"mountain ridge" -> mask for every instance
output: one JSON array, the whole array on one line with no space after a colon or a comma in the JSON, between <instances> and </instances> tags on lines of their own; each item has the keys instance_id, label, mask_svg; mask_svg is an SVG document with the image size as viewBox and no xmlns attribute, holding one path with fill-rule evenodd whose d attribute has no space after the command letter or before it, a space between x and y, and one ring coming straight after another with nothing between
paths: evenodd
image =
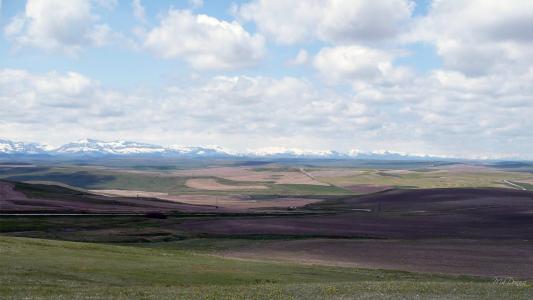
<instances>
[{"instance_id":1,"label":"mountain ridge","mask_svg":"<svg viewBox=\"0 0 533 300\"><path fill-rule=\"evenodd\" d=\"M240 152L234 152L218 146L209 146L205 147L195 146L183 146L177 145L165 146L125 140L105 141L93 139L85 139L72 142L56 147L35 143L17 142L0 138L0 156L28 156L41 155L48 156L89 157L112 156L158 156L230 158L273 158L277 159L292 158L335 159L385 159L396 160L419 159L442 159L446 160L459 158L431 155L419 155L383 150L368 152L364 152L357 150L351 150L347 152L341 152L333 150L312 150L295 148L273 147L250 149Z\"/></svg>"}]
</instances>

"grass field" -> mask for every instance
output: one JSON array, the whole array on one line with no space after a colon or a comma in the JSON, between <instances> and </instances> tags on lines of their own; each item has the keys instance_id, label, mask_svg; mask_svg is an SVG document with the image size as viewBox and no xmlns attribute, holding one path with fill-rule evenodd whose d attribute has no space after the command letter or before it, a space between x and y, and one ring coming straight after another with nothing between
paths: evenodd
<instances>
[{"instance_id":1,"label":"grass field","mask_svg":"<svg viewBox=\"0 0 533 300\"><path fill-rule=\"evenodd\" d=\"M441 188L464 187L501 187L514 189L518 187L505 182L513 182L527 189L532 189L531 184L519 182L533 180L533 174L526 172L520 172L476 166L457 167L453 168L446 165L428 168L423 165L406 165L413 169L380 169L317 167L310 167L305 170L312 171L330 170L334 173L338 170L339 175L316 176L317 182L331 185L318 185L284 182L273 183L281 175L273 175L272 182L267 179L260 181L243 178L242 180L231 180L215 176L209 176L209 171L200 171L193 169L190 177L186 175L188 171L181 169L182 175L176 176L172 175L173 167L168 169L146 168L115 169L106 167L90 166L44 166L17 168L4 167L0 169L0 177L15 181L36 181L63 184L69 186L88 190L107 189L133 190L166 193L173 195L194 194L217 195L239 194L256 195L342 195L353 194L349 187L361 185L374 185L387 187L408 188ZM197 189L187 186L187 180L196 178L203 180L212 180L219 184L239 187L234 190L219 190ZM273 165L251 168L251 173L274 172L291 175L300 171L295 167ZM260 189L245 189L244 186L262 186L267 187ZM347 176L341 172L356 172ZM191 176L194 174L203 174L200 176ZM358 189L352 189L356 194Z\"/></svg>"},{"instance_id":2,"label":"grass field","mask_svg":"<svg viewBox=\"0 0 533 300\"><path fill-rule=\"evenodd\" d=\"M362 184L379 185L399 187L424 188L447 188L470 187L492 187L515 188L505 183L505 180L514 181L532 177L530 173L516 172L494 171L473 171L469 170L465 171L427 170L414 170L403 173L391 171L375 170L365 170L361 174L354 176L322 177L319 180L338 186L348 186Z\"/></svg>"},{"instance_id":3,"label":"grass field","mask_svg":"<svg viewBox=\"0 0 533 300\"><path fill-rule=\"evenodd\" d=\"M12 298L85 299L95 298L194 299L330 299L371 298L402 299L409 298L460 299L466 298L475 299L497 298L502 299L532 299L533 288L530 282L510 280L499 280L460 276L447 276L390 271L310 266L297 264L232 260L181 250L108 245L6 237L0 237L1 258L0 263L0 297L6 299Z\"/></svg>"}]
</instances>

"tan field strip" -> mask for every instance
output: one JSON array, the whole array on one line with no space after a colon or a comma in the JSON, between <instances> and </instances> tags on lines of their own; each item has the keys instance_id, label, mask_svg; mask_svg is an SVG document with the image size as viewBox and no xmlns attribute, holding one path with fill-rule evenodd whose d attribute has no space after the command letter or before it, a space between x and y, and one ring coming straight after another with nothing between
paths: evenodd
<instances>
[{"instance_id":1,"label":"tan field strip","mask_svg":"<svg viewBox=\"0 0 533 300\"><path fill-rule=\"evenodd\" d=\"M238 181L247 181L251 182L262 181L272 182L276 184L297 184L320 185L328 186L329 184L320 182L298 171L254 171L253 169L241 167L215 167L211 168L206 168L190 170L182 170L171 173L176 176L196 177L207 176L217 177L229 180Z\"/></svg>"},{"instance_id":2,"label":"tan field strip","mask_svg":"<svg viewBox=\"0 0 533 300\"><path fill-rule=\"evenodd\" d=\"M148 198L152 197L156 198L168 196L168 193L156 192L152 192L133 190L123 190L113 189L109 189L107 190L89 190L89 192L106 196L110 196L131 197L148 197Z\"/></svg>"},{"instance_id":3,"label":"tan field strip","mask_svg":"<svg viewBox=\"0 0 533 300\"><path fill-rule=\"evenodd\" d=\"M158 197L161 199L183 203L198 205L207 205L227 208L236 209L265 208L270 208L275 207L279 208L294 207L298 207L321 201L320 199L313 199L291 198L290 197L265 200L253 200L245 197L235 196L202 195L176 195L178 196L168 195L170 196Z\"/></svg>"},{"instance_id":4,"label":"tan field strip","mask_svg":"<svg viewBox=\"0 0 533 300\"><path fill-rule=\"evenodd\" d=\"M524 183L533 185L533 178L531 179L526 179L512 180L519 183Z\"/></svg>"},{"instance_id":5,"label":"tan field strip","mask_svg":"<svg viewBox=\"0 0 533 300\"><path fill-rule=\"evenodd\" d=\"M267 189L268 187L261 185L230 185L222 184L211 178L196 178L194 179L190 179L185 182L186 186L196 189L205 190L224 191L239 190L262 189Z\"/></svg>"},{"instance_id":6,"label":"tan field strip","mask_svg":"<svg viewBox=\"0 0 533 300\"><path fill-rule=\"evenodd\" d=\"M126 197L144 197L155 198L170 201L195 205L205 205L236 209L263 208L277 207L281 208L290 207L297 207L302 206L320 201L319 199L285 198L281 198L266 200L253 200L246 197L231 195L227 196L213 195L169 195L165 193L140 191L136 190L90 190L90 192L107 196Z\"/></svg>"}]
</instances>

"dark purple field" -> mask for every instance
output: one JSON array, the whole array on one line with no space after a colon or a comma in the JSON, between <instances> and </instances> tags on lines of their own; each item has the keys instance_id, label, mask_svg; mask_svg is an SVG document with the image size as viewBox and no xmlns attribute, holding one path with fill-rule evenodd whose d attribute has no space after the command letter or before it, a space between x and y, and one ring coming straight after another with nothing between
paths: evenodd
<instances>
[{"instance_id":1,"label":"dark purple field","mask_svg":"<svg viewBox=\"0 0 533 300\"><path fill-rule=\"evenodd\" d=\"M156 213L191 212L198 212L221 211L212 206L202 206L179 203L150 198L134 197L110 197L79 192L55 186L37 185L24 185L0 181L0 213L5 214L34 214L38 213L45 214L133 214Z\"/></svg>"},{"instance_id":2,"label":"dark purple field","mask_svg":"<svg viewBox=\"0 0 533 300\"><path fill-rule=\"evenodd\" d=\"M309 209L327 211L331 213L319 216L266 217L196 220L185 221L179 225L183 230L197 233L219 235L290 235L334 237L354 237L408 239L437 238L493 239L533 239L533 192L502 189L428 189L426 190L392 190L370 195L331 200L306 206Z\"/></svg>"},{"instance_id":3,"label":"dark purple field","mask_svg":"<svg viewBox=\"0 0 533 300\"><path fill-rule=\"evenodd\" d=\"M533 278L533 243L520 240L459 240L455 239L441 240L437 239L419 240L364 240L342 239L305 239L303 240L268 241L219 252L223 256L247 259L263 259L281 261L293 261L301 263L370 268L440 273L480 275L478 276L500 276L518 278Z\"/></svg>"}]
</instances>

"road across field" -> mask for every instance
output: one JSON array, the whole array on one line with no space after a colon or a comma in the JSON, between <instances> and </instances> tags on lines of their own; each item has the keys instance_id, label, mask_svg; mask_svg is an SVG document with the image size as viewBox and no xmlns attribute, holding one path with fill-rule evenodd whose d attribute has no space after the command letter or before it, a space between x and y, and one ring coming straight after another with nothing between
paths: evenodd
<instances>
[{"instance_id":1,"label":"road across field","mask_svg":"<svg viewBox=\"0 0 533 300\"><path fill-rule=\"evenodd\" d=\"M507 180L504 180L504 182L514 187L515 187L520 190L527 190L527 189L521 186L511 182Z\"/></svg>"}]
</instances>

